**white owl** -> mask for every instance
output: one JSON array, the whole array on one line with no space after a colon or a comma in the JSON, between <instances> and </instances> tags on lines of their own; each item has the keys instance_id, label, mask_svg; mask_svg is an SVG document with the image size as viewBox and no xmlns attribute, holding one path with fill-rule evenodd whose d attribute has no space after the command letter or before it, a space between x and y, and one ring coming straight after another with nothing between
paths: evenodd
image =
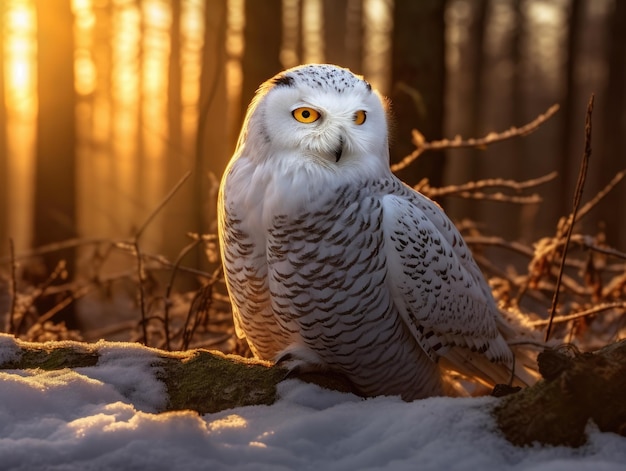
<instances>
[{"instance_id":1,"label":"white owl","mask_svg":"<svg viewBox=\"0 0 626 471\"><path fill-rule=\"evenodd\" d=\"M458 231L437 204L395 178L389 167L386 102L364 79L338 66L313 64L296 67L281 73L261 85L248 110L236 150L222 179L219 197L219 230L222 258L238 336L245 337L256 357L279 361L299 370L330 371L344 375L362 395L401 395L406 401L445 393L443 365L491 383L508 382L514 361L506 339L508 329L496 306L488 286Z\"/></svg>"}]
</instances>

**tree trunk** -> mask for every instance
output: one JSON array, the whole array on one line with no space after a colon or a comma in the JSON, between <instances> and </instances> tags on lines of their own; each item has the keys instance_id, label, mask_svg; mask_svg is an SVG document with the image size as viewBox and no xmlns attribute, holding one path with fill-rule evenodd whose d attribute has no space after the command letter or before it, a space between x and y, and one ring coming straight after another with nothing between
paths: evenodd
<instances>
[{"instance_id":1,"label":"tree trunk","mask_svg":"<svg viewBox=\"0 0 626 471\"><path fill-rule=\"evenodd\" d=\"M608 82L606 92L607 102L603 104L604 122L598 142L598 146L601 150L598 154L598 161L595 165L603 169L602 175L606 180L598 183L598 187L603 187L618 171L626 169L626 90L624 86L626 82L626 2L617 0L614 4L614 10L610 20L610 34L607 42L609 50L608 59ZM607 225L607 243L622 249L626 249L626 218L621 215L616 218L616 208L622 208L626 197L626 184L622 183L611 192L597 209L596 217Z\"/></svg>"},{"instance_id":2,"label":"tree trunk","mask_svg":"<svg viewBox=\"0 0 626 471\"><path fill-rule=\"evenodd\" d=\"M185 146L183 141L182 122L183 109L182 98L182 53L181 27L182 5L181 0L171 0L170 51L168 63L167 108L167 118L168 140L165 163L166 171L162 193L167 195L180 179L192 166L192 160L185 155ZM189 181L164 208L164 215L167 222L167 235L163 240L163 253L169 258L174 258L190 242L185 232L199 232L198 209L200 202L196 200ZM184 285L185 289L191 289L195 285L195 281ZM193 261L189 264L195 266Z\"/></svg>"},{"instance_id":3,"label":"tree trunk","mask_svg":"<svg viewBox=\"0 0 626 471\"><path fill-rule=\"evenodd\" d=\"M75 102L74 79L74 59L73 18L70 0L38 0L36 4L38 23L37 33L38 53L38 104L35 182L34 235L35 246L39 246L72 238L77 234L75 198L75 139L74 106ZM67 249L44 256L45 277L52 273L59 262L64 259L69 279L74 276L75 254L73 249ZM69 328L77 328L77 323L73 303L70 304L53 318L57 321L64 321ZM60 299L45 297L37 306L41 315L56 305Z\"/></svg>"},{"instance_id":4,"label":"tree trunk","mask_svg":"<svg viewBox=\"0 0 626 471\"><path fill-rule=\"evenodd\" d=\"M575 78L581 32L584 20L583 13L584 3L580 0L571 0L568 22L568 31L565 68L564 73L564 93L558 118L560 121L561 127L559 139L561 148L557 167L559 174L560 195L557 209L559 214L566 215L572 211L572 197L577 178L578 164L582 148L579 137L583 134L579 132L581 122L578 115L574 113L577 95ZM572 135L578 137L578 139L572 139Z\"/></svg>"},{"instance_id":5,"label":"tree trunk","mask_svg":"<svg viewBox=\"0 0 626 471\"><path fill-rule=\"evenodd\" d=\"M441 0L396 0L393 14L394 26L393 30L391 94L395 133L391 150L391 161L396 163L415 149L411 141L411 130L416 129L424 135L427 140L439 139L443 137L443 125L445 82L445 27L444 18L446 2ZM442 182L444 163L444 155L434 154L428 157L420 158L419 162L400 172L399 176L408 183L415 184L422 178L428 177L433 186L440 186Z\"/></svg>"},{"instance_id":6,"label":"tree trunk","mask_svg":"<svg viewBox=\"0 0 626 471\"><path fill-rule=\"evenodd\" d=\"M471 21L467 27L467 40L458 43L458 59L456 68L448 81L450 101L456 105L446 120L449 135L459 134L465 138L477 138L483 136L484 110L485 97L483 93L485 56L484 52L485 32L488 0L478 0L471 3ZM454 152L453 163L445 173L452 183L475 181L485 176L482 172L484 151L475 149L459 149ZM455 219L468 218L472 220L480 220L479 213L482 206L471 199L459 198L448 198L441 202ZM461 23L451 27L462 28Z\"/></svg>"},{"instance_id":7,"label":"tree trunk","mask_svg":"<svg viewBox=\"0 0 626 471\"><path fill-rule=\"evenodd\" d=\"M202 234L213 233L217 230L215 226L217 199L217 185L227 164L229 156L233 149L229 137L228 120L226 119L227 97L225 69L226 65L225 49L226 33L226 0L206 0L205 5L205 29L200 82L200 92L195 161L193 166L192 187L193 194L192 203L196 225L193 231ZM197 253L197 268L206 267L208 262L203 250Z\"/></svg>"},{"instance_id":8,"label":"tree trunk","mask_svg":"<svg viewBox=\"0 0 626 471\"><path fill-rule=\"evenodd\" d=\"M0 5L0 39L0 254L8 252L8 196L7 192L8 174L8 159L7 136L7 116L5 94L4 63L5 63L4 50L4 37L5 33L4 22L6 6L3 1Z\"/></svg>"},{"instance_id":9,"label":"tree trunk","mask_svg":"<svg viewBox=\"0 0 626 471\"><path fill-rule=\"evenodd\" d=\"M245 0L245 11L244 50L242 62L243 76L241 99L241 123L250 102L260 84L282 70L279 58L281 43L282 19L282 0Z\"/></svg>"},{"instance_id":10,"label":"tree trunk","mask_svg":"<svg viewBox=\"0 0 626 471\"><path fill-rule=\"evenodd\" d=\"M325 49L324 53L326 62L344 67L347 67L347 16L348 0L324 0L323 7L323 23L325 39L324 43Z\"/></svg>"},{"instance_id":11,"label":"tree trunk","mask_svg":"<svg viewBox=\"0 0 626 471\"><path fill-rule=\"evenodd\" d=\"M347 0L347 5L345 33L346 38L345 43L346 51L345 66L352 70L353 72L362 74L363 36L363 9L362 0Z\"/></svg>"}]
</instances>

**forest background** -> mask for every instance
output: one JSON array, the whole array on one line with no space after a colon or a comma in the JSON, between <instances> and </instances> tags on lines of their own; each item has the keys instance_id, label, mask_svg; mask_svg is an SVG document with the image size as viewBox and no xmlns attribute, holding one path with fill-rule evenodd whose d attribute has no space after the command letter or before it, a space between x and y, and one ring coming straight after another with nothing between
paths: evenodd
<instances>
[{"instance_id":1,"label":"forest background","mask_svg":"<svg viewBox=\"0 0 626 471\"><path fill-rule=\"evenodd\" d=\"M583 150L585 109L591 93L595 94L593 153L584 192L591 199L626 167L626 2L609 0L0 0L0 306L6 330L35 339L71 336L88 339L141 339L157 346L190 346L192 332L205 327L213 344L232 351L227 298L219 281L219 263L215 255L215 200L218 181L233 150L245 111L258 85L284 68L307 62L334 62L361 74L393 102L391 161L397 163L414 150L411 129L418 129L427 141L458 136L477 138L529 122L556 103L561 110L529 136L479 148L428 152L397 175L413 186L427 179L431 188L489 179L525 181L550 176L527 197L500 199L496 190L437 199L460 226L527 246L554 232L560 217L569 214ZM621 251L626 251L626 186L620 182L575 228ZM525 269L529 259L498 250L499 265Z\"/></svg>"}]
</instances>

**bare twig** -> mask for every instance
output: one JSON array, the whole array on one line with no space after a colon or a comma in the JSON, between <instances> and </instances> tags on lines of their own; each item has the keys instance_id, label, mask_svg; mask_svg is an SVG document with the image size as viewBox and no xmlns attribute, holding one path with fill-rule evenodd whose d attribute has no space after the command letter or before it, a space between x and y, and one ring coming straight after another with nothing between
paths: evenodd
<instances>
[{"instance_id":1,"label":"bare twig","mask_svg":"<svg viewBox=\"0 0 626 471\"><path fill-rule=\"evenodd\" d=\"M626 171L620 171L612 178L610 182L589 201L579 209L576 221L577 222L580 220L592 209L625 177Z\"/></svg>"},{"instance_id":2,"label":"bare twig","mask_svg":"<svg viewBox=\"0 0 626 471\"><path fill-rule=\"evenodd\" d=\"M508 241L503 238L494 236L464 236L464 240L468 245L495 246L502 247L529 257L533 257L533 249L519 242L513 241Z\"/></svg>"},{"instance_id":3,"label":"bare twig","mask_svg":"<svg viewBox=\"0 0 626 471\"><path fill-rule=\"evenodd\" d=\"M509 188L515 191L519 192L525 189L532 188L553 180L558 176L558 172L552 172L541 177L520 182L515 180L495 178L497 179L487 179L469 182L459 185L452 185L436 188L430 187L427 180L420 183L414 188L432 198L435 197L458 195L466 192L475 191L480 189L493 188ZM531 196L538 198L535 194Z\"/></svg>"},{"instance_id":4,"label":"bare twig","mask_svg":"<svg viewBox=\"0 0 626 471\"><path fill-rule=\"evenodd\" d=\"M626 310L626 302L616 302L612 303L606 303L598 305L586 310L567 315L560 316L556 316L550 319L544 319L530 322L530 325L534 327L540 327L556 323L562 323L578 319L614 309L619 309Z\"/></svg>"},{"instance_id":5,"label":"bare twig","mask_svg":"<svg viewBox=\"0 0 626 471\"><path fill-rule=\"evenodd\" d=\"M542 198L538 195L519 196L513 195L507 195L501 192L493 193L489 193L470 191L451 191L449 192L443 191L441 192L436 192L436 197L440 197L444 195L457 196L466 199L482 200L506 203L521 204L536 204L541 202ZM427 197L433 197L430 193Z\"/></svg>"},{"instance_id":6,"label":"bare twig","mask_svg":"<svg viewBox=\"0 0 626 471\"><path fill-rule=\"evenodd\" d=\"M141 320L143 341L144 345L148 345L147 324L148 320L146 315L145 294L145 289L144 285L145 277L144 260L139 247L139 240L144 231L156 216L172 198L190 176L192 171L188 171L177 183L163 199L160 203L149 215L144 222L135 233L133 240L131 244L136 255L137 263L137 267L136 265L139 287L139 301L141 313Z\"/></svg>"},{"instance_id":7,"label":"bare twig","mask_svg":"<svg viewBox=\"0 0 626 471\"><path fill-rule=\"evenodd\" d=\"M573 235L570 240L579 244L583 247L590 250L609 256L626 260L626 253L622 252L610 247L603 247L599 246L593 242L591 236L579 235Z\"/></svg>"},{"instance_id":8,"label":"bare twig","mask_svg":"<svg viewBox=\"0 0 626 471\"><path fill-rule=\"evenodd\" d=\"M134 238L139 239L147 227L157 215L172 198L191 175L192 171L187 171L180 179L154 210L151 212L144 222L136 232Z\"/></svg>"},{"instance_id":9,"label":"bare twig","mask_svg":"<svg viewBox=\"0 0 626 471\"><path fill-rule=\"evenodd\" d=\"M14 333L15 325L15 319L17 299L17 282L15 252L14 246L14 242L11 237L9 240L9 246L11 262L11 301L9 313L8 332L12 334Z\"/></svg>"},{"instance_id":10,"label":"bare twig","mask_svg":"<svg viewBox=\"0 0 626 471\"><path fill-rule=\"evenodd\" d=\"M139 301L141 317L141 321L143 344L147 346L148 344L147 325L148 319L147 321L145 302L145 289L144 284L145 278L144 261L139 248L138 236L132 244L135 252L137 261L136 270L138 279L139 297Z\"/></svg>"},{"instance_id":11,"label":"bare twig","mask_svg":"<svg viewBox=\"0 0 626 471\"><path fill-rule=\"evenodd\" d=\"M473 147L481 147L510 139L514 137L527 135L533 132L542 124L554 115L559 110L559 104L554 104L545 113L541 114L532 121L521 127L511 127L509 130L498 133L492 132L482 138L474 138L463 140L460 136L456 136L453 140L445 139L437 141L426 142L424 136L416 130L413 130L413 142L416 148L412 153L405 157L399 162L391 166L391 170L394 172L404 169L425 152L429 150L436 150L453 149Z\"/></svg>"},{"instance_id":12,"label":"bare twig","mask_svg":"<svg viewBox=\"0 0 626 471\"><path fill-rule=\"evenodd\" d=\"M34 305L37 299L42 297L47 293L49 289L56 280L64 277L66 266L65 260L60 260L57 264L54 270L44 282L40 284L30 298L30 304L23 309L23 314L14 330L13 334L18 335L24 324L26 317L26 313L28 313Z\"/></svg>"},{"instance_id":13,"label":"bare twig","mask_svg":"<svg viewBox=\"0 0 626 471\"><path fill-rule=\"evenodd\" d=\"M88 285L80 287L82 288L70 292L70 295L65 298L61 302L57 304L51 309L39 317L36 324L42 325L63 309L73 302L85 296L91 291L92 287Z\"/></svg>"},{"instance_id":14,"label":"bare twig","mask_svg":"<svg viewBox=\"0 0 626 471\"><path fill-rule=\"evenodd\" d=\"M106 243L112 243L112 241L108 239L98 238L74 238L48 244L47 244L25 252L16 255L14 260L18 261L60 251L67 248L71 248L88 245L96 245ZM9 263L11 262L11 256L6 257L0 257L0 264Z\"/></svg>"},{"instance_id":15,"label":"bare twig","mask_svg":"<svg viewBox=\"0 0 626 471\"><path fill-rule=\"evenodd\" d=\"M209 283L198 291L191 304L182 331L181 350L185 350L188 348L194 333L200 322L201 314L207 312L213 300L213 289L215 284L222 274L222 265L220 264L213 274L213 276ZM195 319L191 322L192 317Z\"/></svg>"},{"instance_id":16,"label":"bare twig","mask_svg":"<svg viewBox=\"0 0 626 471\"><path fill-rule=\"evenodd\" d=\"M563 251L550 312L548 326L546 330L545 341L549 340L552 325L558 303L560 287L568 248L581 199L583 191L588 168L589 161L591 154L592 116L594 100L594 95L592 94L588 104L585 122L585 139L584 150L574 196L573 209L569 219L570 221L567 229L566 242Z\"/></svg>"},{"instance_id":17,"label":"bare twig","mask_svg":"<svg viewBox=\"0 0 626 471\"><path fill-rule=\"evenodd\" d=\"M174 281L180 265L185 256L202 241L199 237L185 247L179 254L173 265L169 281L165 291L164 300L164 324L165 344L166 350L171 351L170 344L169 317L169 310L171 303L170 299Z\"/></svg>"}]
</instances>

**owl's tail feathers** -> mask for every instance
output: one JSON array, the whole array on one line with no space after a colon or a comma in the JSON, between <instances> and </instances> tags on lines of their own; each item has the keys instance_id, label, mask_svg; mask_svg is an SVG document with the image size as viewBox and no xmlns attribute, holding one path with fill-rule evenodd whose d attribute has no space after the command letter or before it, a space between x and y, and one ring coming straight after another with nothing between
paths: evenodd
<instances>
[{"instance_id":1,"label":"owl's tail feathers","mask_svg":"<svg viewBox=\"0 0 626 471\"><path fill-rule=\"evenodd\" d=\"M498 384L525 387L533 385L540 377L537 364L537 354L548 346L543 341L539 332L508 316L498 319L498 326L504 340L513 354L508 358L500 361L494 361L484 354L455 346L440 359L440 365L445 372L444 378L447 385L452 394L457 395L461 389L461 395L476 395L490 393L494 386ZM483 388L477 387L476 383L481 384Z\"/></svg>"},{"instance_id":2,"label":"owl's tail feathers","mask_svg":"<svg viewBox=\"0 0 626 471\"><path fill-rule=\"evenodd\" d=\"M456 347L447 352L445 357L440 358L440 365L444 372L444 381L447 391L453 395L482 395L490 393L496 385L505 385L525 387L533 385L540 378L536 365L535 355L531 352L525 351L521 352L515 352L515 359L509 362L493 362L483 354Z\"/></svg>"}]
</instances>

